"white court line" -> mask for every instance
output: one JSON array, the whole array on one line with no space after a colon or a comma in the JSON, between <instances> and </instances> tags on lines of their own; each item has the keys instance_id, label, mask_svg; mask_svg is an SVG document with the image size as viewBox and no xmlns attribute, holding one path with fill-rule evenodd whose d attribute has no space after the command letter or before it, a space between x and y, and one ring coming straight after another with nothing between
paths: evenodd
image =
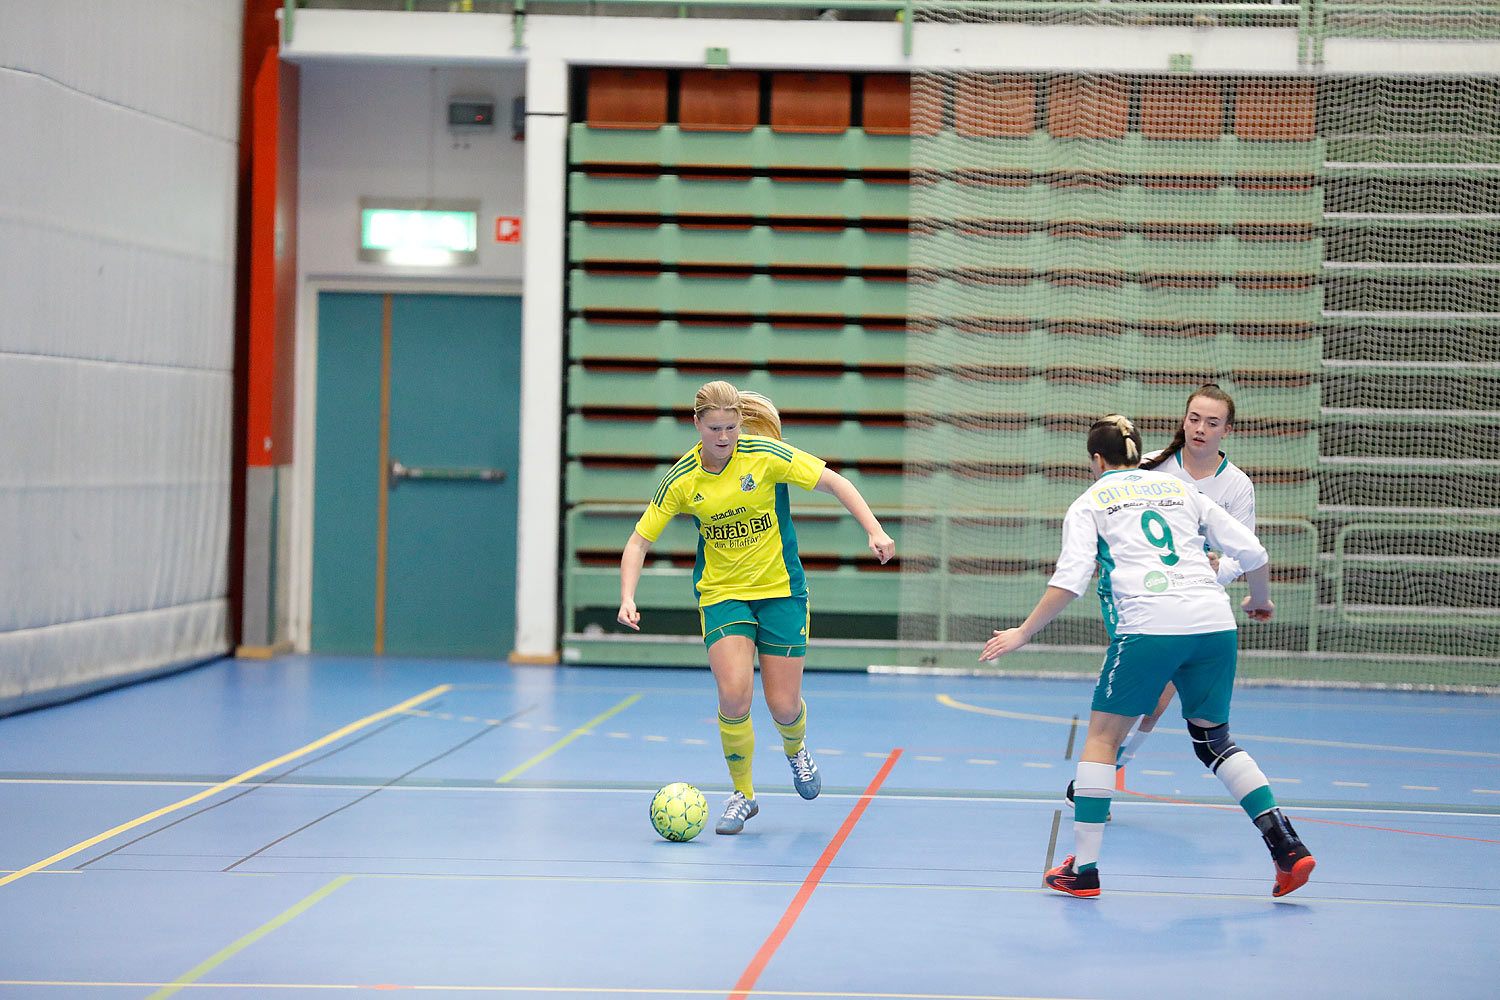
<instances>
[{"instance_id":1,"label":"white court line","mask_svg":"<svg viewBox=\"0 0 1500 1000\"><path fill-rule=\"evenodd\" d=\"M1259 742L1269 742L1348 749L1415 753L1488 758L1500 758L1500 753L1481 751L1372 744L1236 733L1238 737ZM942 705L963 711L1025 721L1033 721L1074 726L1075 720L1070 717L1051 716L1014 712L961 702L945 694L938 694L935 699ZM1159 728L1153 732L1183 735L1185 730L1163 730Z\"/></svg>"},{"instance_id":2,"label":"white court line","mask_svg":"<svg viewBox=\"0 0 1500 1000\"><path fill-rule=\"evenodd\" d=\"M516 794L640 795L651 792L650 788L607 788L556 786L502 786L485 783L470 785L380 785L382 793L397 792ZM1500 812L1349 805L1345 806L1291 806L1295 813L1320 813L1482 818L1500 822ZM1052 809L1052 798L1043 796L931 795L881 792L874 797L882 801L918 802L987 802L1017 804L1040 804ZM350 790L377 786L328 783L246 782L239 782L240 787L281 789ZM1201 808L1205 805L1218 803L1162 801L1117 795L1114 805L1126 804L1139 808ZM117 784L155 784L151 782L119 782L72 779L0 779L0 783ZM856 800L862 797L862 793L823 791L819 798ZM795 791L757 791L757 797L800 799ZM210 787L209 783L161 782L163 786ZM1416 790L1438 790L1415 786L1409 786ZM709 794L727 791L719 788Z\"/></svg>"}]
</instances>

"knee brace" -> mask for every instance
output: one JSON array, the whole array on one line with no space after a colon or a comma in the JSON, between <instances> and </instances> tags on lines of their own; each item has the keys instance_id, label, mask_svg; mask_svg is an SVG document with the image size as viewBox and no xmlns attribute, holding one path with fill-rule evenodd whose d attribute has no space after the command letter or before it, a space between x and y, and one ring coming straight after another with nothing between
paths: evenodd
<instances>
[{"instance_id":1,"label":"knee brace","mask_svg":"<svg viewBox=\"0 0 1500 1000\"><path fill-rule=\"evenodd\" d=\"M1197 756L1210 770L1216 773L1225 760L1234 755L1243 752L1232 740L1227 723L1208 728L1200 727L1188 721L1187 726Z\"/></svg>"}]
</instances>

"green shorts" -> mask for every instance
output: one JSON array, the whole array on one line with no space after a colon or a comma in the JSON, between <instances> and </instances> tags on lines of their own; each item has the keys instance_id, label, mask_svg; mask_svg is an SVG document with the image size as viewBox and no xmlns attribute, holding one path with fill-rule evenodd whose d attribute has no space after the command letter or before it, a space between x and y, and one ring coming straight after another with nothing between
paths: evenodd
<instances>
[{"instance_id":1,"label":"green shorts","mask_svg":"<svg viewBox=\"0 0 1500 1000\"><path fill-rule=\"evenodd\" d=\"M809 623L809 605L806 597L781 597L746 601L730 599L700 608L700 618L705 646L710 647L724 635L741 635L751 638L760 652L780 656L803 656L806 652Z\"/></svg>"},{"instance_id":2,"label":"green shorts","mask_svg":"<svg viewBox=\"0 0 1500 1000\"><path fill-rule=\"evenodd\" d=\"M1092 710L1129 716L1148 715L1153 711L1168 681L1176 685L1184 719L1202 719L1216 725L1227 723L1237 660L1237 630L1181 635L1125 635L1116 637L1109 645L1093 698Z\"/></svg>"}]
</instances>

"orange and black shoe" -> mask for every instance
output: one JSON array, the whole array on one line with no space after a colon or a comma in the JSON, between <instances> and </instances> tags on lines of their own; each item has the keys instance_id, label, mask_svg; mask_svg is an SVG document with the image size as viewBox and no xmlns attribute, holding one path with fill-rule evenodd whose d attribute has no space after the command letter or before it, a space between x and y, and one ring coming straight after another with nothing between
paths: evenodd
<instances>
[{"instance_id":1,"label":"orange and black shoe","mask_svg":"<svg viewBox=\"0 0 1500 1000\"><path fill-rule=\"evenodd\" d=\"M1272 893L1277 898L1284 896L1305 884L1309 879L1316 863L1314 858L1304 850L1301 857L1291 862L1289 868L1283 868L1283 862L1278 860L1275 875L1275 882Z\"/></svg>"},{"instance_id":2,"label":"orange and black shoe","mask_svg":"<svg viewBox=\"0 0 1500 1000\"><path fill-rule=\"evenodd\" d=\"M1255 819L1256 826L1260 829L1275 864L1275 880L1272 892L1273 897L1280 898L1305 885L1315 867L1316 862L1278 807Z\"/></svg>"},{"instance_id":3,"label":"orange and black shoe","mask_svg":"<svg viewBox=\"0 0 1500 1000\"><path fill-rule=\"evenodd\" d=\"M1044 885L1057 891L1080 897L1097 897L1100 893L1100 881L1097 867L1080 872L1075 872L1073 866L1076 857L1069 855L1061 866L1049 870L1044 877Z\"/></svg>"}]
</instances>

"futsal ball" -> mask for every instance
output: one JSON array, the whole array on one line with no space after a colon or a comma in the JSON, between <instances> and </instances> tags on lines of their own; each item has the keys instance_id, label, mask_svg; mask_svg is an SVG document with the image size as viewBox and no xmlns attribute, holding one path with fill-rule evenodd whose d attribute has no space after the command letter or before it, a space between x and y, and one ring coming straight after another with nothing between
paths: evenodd
<instances>
[{"instance_id":1,"label":"futsal ball","mask_svg":"<svg viewBox=\"0 0 1500 1000\"><path fill-rule=\"evenodd\" d=\"M707 804L703 795L695 786L682 782L674 782L663 787L656 792L651 803L650 814L653 827L665 840L677 842L689 841L701 832L707 817Z\"/></svg>"}]
</instances>

